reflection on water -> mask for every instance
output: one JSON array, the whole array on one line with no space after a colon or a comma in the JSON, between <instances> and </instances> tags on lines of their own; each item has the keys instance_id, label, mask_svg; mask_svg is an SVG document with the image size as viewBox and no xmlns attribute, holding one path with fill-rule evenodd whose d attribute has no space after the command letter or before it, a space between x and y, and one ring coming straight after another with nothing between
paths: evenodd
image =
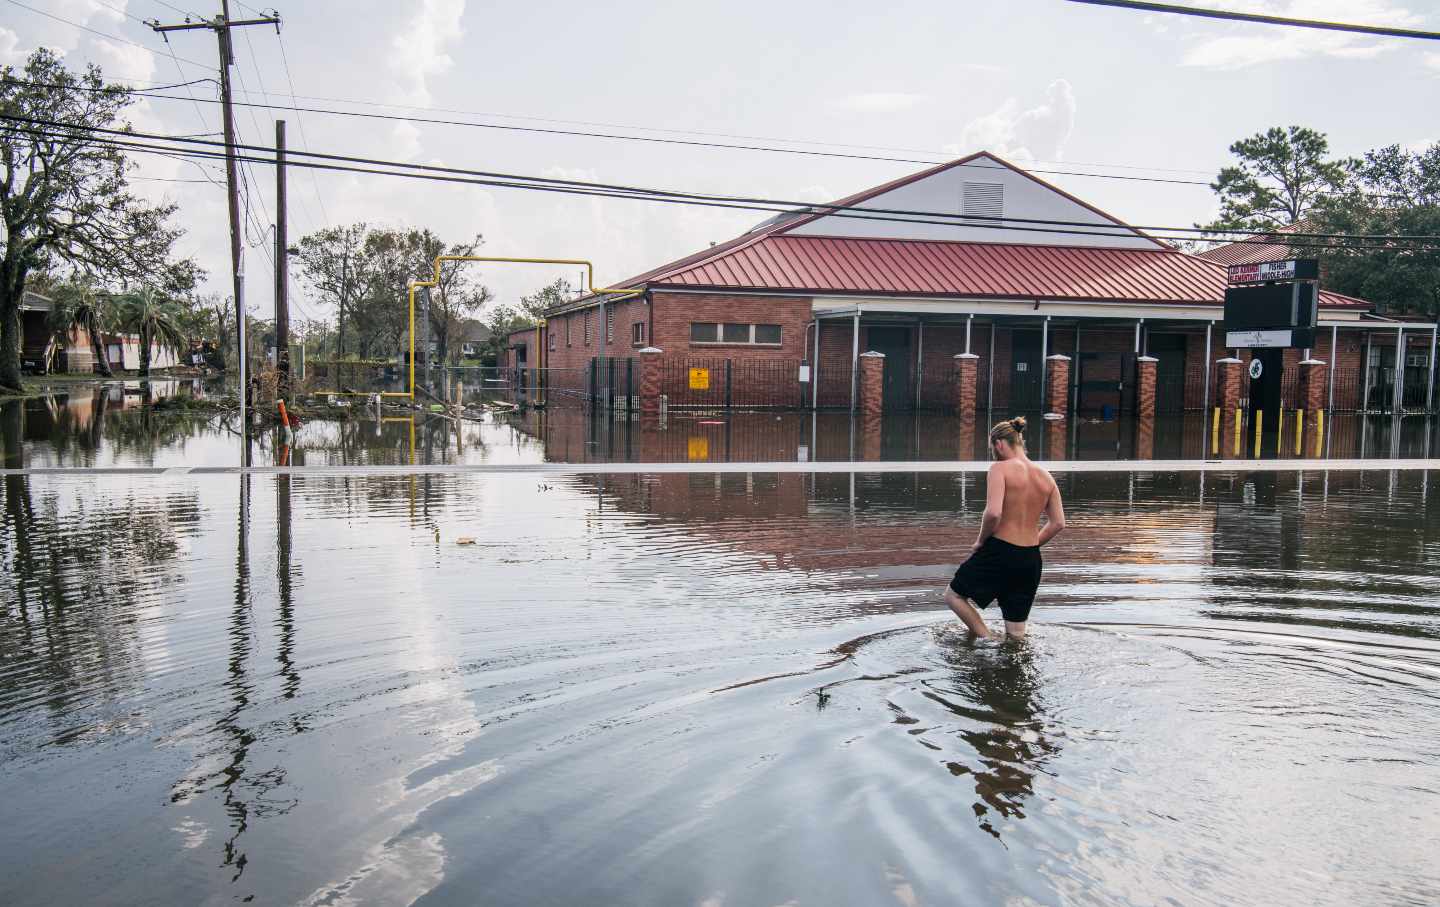
<instances>
[{"instance_id":1,"label":"reflection on water","mask_svg":"<svg viewBox=\"0 0 1440 907\"><path fill-rule=\"evenodd\" d=\"M0 826L0 867L8 902L505 903L1434 903L1440 896L1435 813L1440 797L1440 513L1431 501L1434 472L1063 474L1071 527L1050 549L1033 633L1022 645L973 643L957 633L938 595L984 508L983 476L946 474L478 476L66 478L5 475L0 520L0 794L15 820ZM482 427L477 446L518 458L539 443L501 424ZM0 419L8 443L22 426Z\"/></svg>"},{"instance_id":2,"label":"reflection on water","mask_svg":"<svg viewBox=\"0 0 1440 907\"><path fill-rule=\"evenodd\" d=\"M347 420L319 419L303 423L287 447L274 432L262 432L252 440L252 464L305 466L411 464L577 462L690 462L901 461L985 460L988 418L969 423L933 413L892 414L882 419L855 419L845 412L677 412L662 422L563 408L455 422L433 414L392 407L382 412L357 402ZM0 403L0 421L19 422L13 450L31 467L238 465L240 442L235 416L149 407L144 401L175 395L205 396L200 382L158 381L146 385L87 387L36 399ZM1033 412L1028 437L1032 457L1045 460L1235 459L1233 434L1212 435L1213 426L1201 412L1164 416L1153 421L1078 419L1049 423ZM1434 419L1340 414L1324 422L1323 432L1307 422L1283 433L1282 458L1365 458L1440 457L1440 427ZM1241 444L1240 457L1253 452Z\"/></svg>"}]
</instances>

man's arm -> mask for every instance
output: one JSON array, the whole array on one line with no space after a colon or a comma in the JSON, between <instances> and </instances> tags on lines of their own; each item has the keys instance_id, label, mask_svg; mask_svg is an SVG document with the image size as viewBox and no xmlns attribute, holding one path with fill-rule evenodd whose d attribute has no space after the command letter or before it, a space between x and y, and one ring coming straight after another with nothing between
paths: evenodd
<instances>
[{"instance_id":1,"label":"man's arm","mask_svg":"<svg viewBox=\"0 0 1440 907\"><path fill-rule=\"evenodd\" d=\"M976 551L994 532L1001 518L1005 496L1005 473L1002 463L996 462L990 466L987 475L987 497L980 530L973 547Z\"/></svg>"},{"instance_id":2,"label":"man's arm","mask_svg":"<svg viewBox=\"0 0 1440 907\"><path fill-rule=\"evenodd\" d=\"M1058 485L1054 485L1047 500L1044 512L1047 518L1046 524L1039 533L1038 544L1042 546L1052 539L1066 528L1066 524L1061 497Z\"/></svg>"}]
</instances>

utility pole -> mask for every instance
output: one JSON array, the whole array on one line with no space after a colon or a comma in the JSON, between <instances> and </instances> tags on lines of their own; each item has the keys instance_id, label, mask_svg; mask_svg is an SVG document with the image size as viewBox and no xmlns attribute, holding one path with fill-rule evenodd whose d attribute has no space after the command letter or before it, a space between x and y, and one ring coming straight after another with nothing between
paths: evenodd
<instances>
[{"instance_id":1,"label":"utility pole","mask_svg":"<svg viewBox=\"0 0 1440 907\"><path fill-rule=\"evenodd\" d=\"M288 252L286 194L286 137L284 120L277 120L275 124L276 130L276 197L275 302L276 361L281 399L287 398L289 394L290 373L288 289Z\"/></svg>"},{"instance_id":2,"label":"utility pole","mask_svg":"<svg viewBox=\"0 0 1440 907\"><path fill-rule=\"evenodd\" d=\"M168 42L168 32L210 29L216 34L219 48L220 68L231 246L232 274L236 314L240 387L239 393L242 436L247 439L246 450L248 460L248 424L246 407L248 402L249 382L245 336L245 315L243 291L243 269L241 257L241 223L240 219L234 121L229 70L235 59L229 33L232 28L256 25L274 25L278 32L280 21L278 14L252 19L231 21L229 14L229 0L221 0L221 14L214 19L173 25L161 25L157 19L147 23Z\"/></svg>"}]
</instances>

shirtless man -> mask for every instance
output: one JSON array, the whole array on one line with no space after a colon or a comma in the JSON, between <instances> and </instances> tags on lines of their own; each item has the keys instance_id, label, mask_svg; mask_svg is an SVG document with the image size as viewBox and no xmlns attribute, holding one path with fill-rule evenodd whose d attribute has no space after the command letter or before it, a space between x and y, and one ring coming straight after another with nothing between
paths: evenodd
<instances>
[{"instance_id":1,"label":"shirtless man","mask_svg":"<svg viewBox=\"0 0 1440 907\"><path fill-rule=\"evenodd\" d=\"M1066 527L1059 487L1047 471L1027 458L1023 435L1026 419L1018 417L996 424L988 433L994 462L987 475L987 500L979 533L968 560L960 566L945 593L946 602L973 635L999 637L1003 634L991 633L978 610L998 599L1008 636L1022 638L1042 573L1041 547ZM1038 525L1042 511L1048 519L1042 530Z\"/></svg>"}]
</instances>

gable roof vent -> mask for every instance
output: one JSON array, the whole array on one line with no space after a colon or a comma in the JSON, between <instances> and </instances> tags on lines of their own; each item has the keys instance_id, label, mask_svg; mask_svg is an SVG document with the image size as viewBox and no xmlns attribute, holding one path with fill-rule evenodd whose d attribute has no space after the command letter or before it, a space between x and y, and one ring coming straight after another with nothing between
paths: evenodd
<instances>
[{"instance_id":1,"label":"gable roof vent","mask_svg":"<svg viewBox=\"0 0 1440 907\"><path fill-rule=\"evenodd\" d=\"M1004 186L1000 183L976 182L964 181L963 186L963 203L962 214L972 217L999 219L1003 217L1004 201Z\"/></svg>"}]
</instances>

